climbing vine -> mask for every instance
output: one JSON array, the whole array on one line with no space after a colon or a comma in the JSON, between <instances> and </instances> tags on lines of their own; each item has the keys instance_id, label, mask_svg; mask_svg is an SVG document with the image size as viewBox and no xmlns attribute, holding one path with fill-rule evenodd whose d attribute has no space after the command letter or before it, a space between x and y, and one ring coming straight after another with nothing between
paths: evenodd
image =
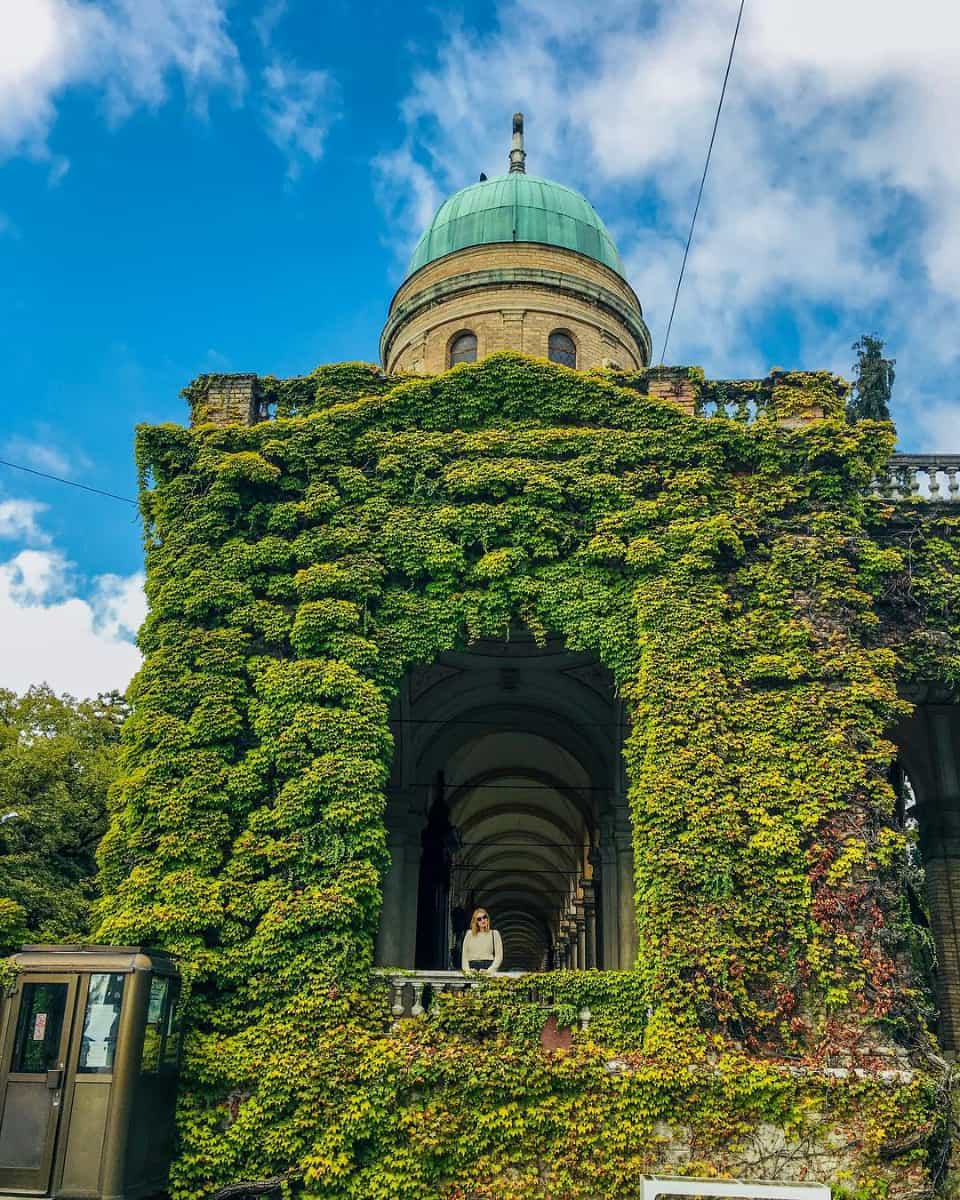
<instances>
[{"instance_id":1,"label":"climbing vine","mask_svg":"<svg viewBox=\"0 0 960 1200\"><path fill-rule=\"evenodd\" d=\"M864 493L893 446L888 424L843 421L844 389L831 376L779 373L761 387L688 379L699 415L648 393L651 375L590 375L505 353L430 379L390 379L362 364L321 368L303 379L260 381L266 421L252 426L141 427L138 436L150 603L110 829L102 847L101 940L162 945L178 955L191 989L175 1192L190 1198L228 1181L287 1173L317 1197L615 1197L660 1163L691 1174L733 1169L796 1178L802 1156L861 1198L924 1188L943 1119L899 888L905 849L894 824L888 729L904 711L897 680L919 670L956 685L959 577L955 528L891 521L891 506ZM625 752L635 844L638 962L634 972L549 977L533 1018L520 991L495 986L437 1003L428 1020L391 1026L388 1002L370 972L386 854L383 795L392 754L388 709L406 671L479 637L506 638L519 626L595 655L612 673L631 718ZM545 1052L535 1034L545 1012L570 1023L588 988L593 1019L568 1050ZM186 392L196 418L204 418L209 379Z\"/></svg>"}]
</instances>

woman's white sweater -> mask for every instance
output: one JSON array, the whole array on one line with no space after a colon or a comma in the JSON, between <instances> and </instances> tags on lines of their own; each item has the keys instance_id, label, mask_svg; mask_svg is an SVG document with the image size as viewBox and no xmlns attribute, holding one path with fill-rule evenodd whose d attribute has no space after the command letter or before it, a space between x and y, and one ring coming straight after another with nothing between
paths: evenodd
<instances>
[{"instance_id":1,"label":"woman's white sweater","mask_svg":"<svg viewBox=\"0 0 960 1200\"><path fill-rule=\"evenodd\" d=\"M487 969L487 973L493 974L499 969L503 956L503 949L500 935L497 930L492 930L475 934L468 930L464 938L462 954L462 970L469 970L469 961L492 960L491 966Z\"/></svg>"}]
</instances>

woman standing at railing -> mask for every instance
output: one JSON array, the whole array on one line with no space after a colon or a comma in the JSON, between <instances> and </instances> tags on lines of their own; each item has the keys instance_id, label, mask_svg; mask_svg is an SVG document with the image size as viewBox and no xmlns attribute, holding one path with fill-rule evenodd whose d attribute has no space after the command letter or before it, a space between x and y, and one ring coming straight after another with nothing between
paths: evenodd
<instances>
[{"instance_id":1,"label":"woman standing at railing","mask_svg":"<svg viewBox=\"0 0 960 1200\"><path fill-rule=\"evenodd\" d=\"M476 909L471 917L470 926L464 938L462 953L462 970L467 971L477 971L492 975L498 971L503 958L502 940L498 931L492 928L489 916L484 909Z\"/></svg>"}]
</instances>

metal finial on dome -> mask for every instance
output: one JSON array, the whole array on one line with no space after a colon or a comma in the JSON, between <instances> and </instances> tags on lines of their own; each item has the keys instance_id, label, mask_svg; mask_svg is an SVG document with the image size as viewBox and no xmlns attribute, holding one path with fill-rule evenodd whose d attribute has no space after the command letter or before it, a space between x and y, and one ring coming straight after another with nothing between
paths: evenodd
<instances>
[{"instance_id":1,"label":"metal finial on dome","mask_svg":"<svg viewBox=\"0 0 960 1200\"><path fill-rule=\"evenodd\" d=\"M522 113L514 113L513 118L513 130L512 143L509 158L509 173L525 173L525 164L526 154L524 148L524 119Z\"/></svg>"}]
</instances>

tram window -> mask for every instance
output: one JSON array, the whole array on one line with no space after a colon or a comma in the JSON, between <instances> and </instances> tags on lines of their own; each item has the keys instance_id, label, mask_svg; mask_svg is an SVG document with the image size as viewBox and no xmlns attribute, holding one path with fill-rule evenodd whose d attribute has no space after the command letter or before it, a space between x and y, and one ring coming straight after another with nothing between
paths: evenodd
<instances>
[{"instance_id":1,"label":"tram window","mask_svg":"<svg viewBox=\"0 0 960 1200\"><path fill-rule=\"evenodd\" d=\"M29 983L23 985L11 1068L13 1073L41 1073L57 1068L68 986L58 983Z\"/></svg>"},{"instance_id":2,"label":"tram window","mask_svg":"<svg viewBox=\"0 0 960 1200\"><path fill-rule=\"evenodd\" d=\"M117 973L103 974L97 973L90 976L84 1016L78 1071L85 1074L110 1073L113 1069L125 975Z\"/></svg>"}]
</instances>

